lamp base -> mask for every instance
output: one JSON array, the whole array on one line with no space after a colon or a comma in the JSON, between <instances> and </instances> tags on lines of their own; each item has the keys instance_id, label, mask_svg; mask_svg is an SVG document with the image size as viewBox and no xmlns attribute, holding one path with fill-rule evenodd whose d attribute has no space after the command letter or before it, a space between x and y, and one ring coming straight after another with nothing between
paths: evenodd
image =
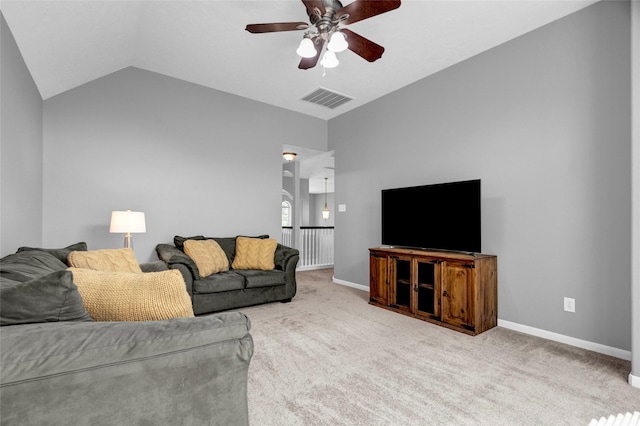
<instances>
[{"instance_id":1,"label":"lamp base","mask_svg":"<svg viewBox=\"0 0 640 426\"><path fill-rule=\"evenodd\" d=\"M129 248L133 249L132 236L130 233L127 233L124 238L124 248Z\"/></svg>"}]
</instances>

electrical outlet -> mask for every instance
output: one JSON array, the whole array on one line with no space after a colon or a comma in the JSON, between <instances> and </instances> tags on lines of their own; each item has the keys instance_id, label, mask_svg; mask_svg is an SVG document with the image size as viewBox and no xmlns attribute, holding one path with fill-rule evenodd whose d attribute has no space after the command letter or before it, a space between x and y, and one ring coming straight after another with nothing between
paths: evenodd
<instances>
[{"instance_id":1,"label":"electrical outlet","mask_svg":"<svg viewBox=\"0 0 640 426\"><path fill-rule=\"evenodd\" d=\"M575 313L575 299L573 298L564 297L564 311L569 312Z\"/></svg>"}]
</instances>

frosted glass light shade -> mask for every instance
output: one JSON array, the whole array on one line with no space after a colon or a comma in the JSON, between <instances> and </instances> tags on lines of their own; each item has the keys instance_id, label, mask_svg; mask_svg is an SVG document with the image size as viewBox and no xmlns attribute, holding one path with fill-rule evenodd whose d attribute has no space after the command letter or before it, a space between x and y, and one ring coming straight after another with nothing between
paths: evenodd
<instances>
[{"instance_id":1,"label":"frosted glass light shade","mask_svg":"<svg viewBox=\"0 0 640 426\"><path fill-rule=\"evenodd\" d=\"M315 57L317 53L314 46L313 42L311 39L304 37L296 51L298 55L304 58L311 58Z\"/></svg>"},{"instance_id":2,"label":"frosted glass light shade","mask_svg":"<svg viewBox=\"0 0 640 426\"><path fill-rule=\"evenodd\" d=\"M322 210L322 216L323 220L328 220L330 215L330 211L325 203L325 207Z\"/></svg>"},{"instance_id":3,"label":"frosted glass light shade","mask_svg":"<svg viewBox=\"0 0 640 426\"><path fill-rule=\"evenodd\" d=\"M129 210L125 211L112 211L109 233L146 233L145 215L144 212L135 212Z\"/></svg>"},{"instance_id":4,"label":"frosted glass light shade","mask_svg":"<svg viewBox=\"0 0 640 426\"><path fill-rule=\"evenodd\" d=\"M296 153L292 152L283 152L283 156L286 161L290 162L294 160L297 155Z\"/></svg>"},{"instance_id":5,"label":"frosted glass light shade","mask_svg":"<svg viewBox=\"0 0 640 426\"><path fill-rule=\"evenodd\" d=\"M327 50L325 53L321 62L321 65L325 68L334 68L338 66L339 65L339 61L337 57L334 52Z\"/></svg>"},{"instance_id":6,"label":"frosted glass light shade","mask_svg":"<svg viewBox=\"0 0 640 426\"><path fill-rule=\"evenodd\" d=\"M348 44L345 38L344 34L339 31L335 31L332 35L330 40L326 48L331 51L336 53L344 51L348 48Z\"/></svg>"}]
</instances>

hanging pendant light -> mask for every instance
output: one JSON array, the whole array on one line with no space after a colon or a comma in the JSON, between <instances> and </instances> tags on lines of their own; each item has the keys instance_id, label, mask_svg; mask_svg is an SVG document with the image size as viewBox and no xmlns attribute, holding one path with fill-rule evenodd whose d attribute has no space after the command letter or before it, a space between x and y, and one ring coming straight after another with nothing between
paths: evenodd
<instances>
[{"instance_id":1,"label":"hanging pendant light","mask_svg":"<svg viewBox=\"0 0 640 426\"><path fill-rule=\"evenodd\" d=\"M329 178L325 178L325 202L324 207L322 210L322 216L323 220L327 220L329 219L330 211L327 204L327 179Z\"/></svg>"}]
</instances>

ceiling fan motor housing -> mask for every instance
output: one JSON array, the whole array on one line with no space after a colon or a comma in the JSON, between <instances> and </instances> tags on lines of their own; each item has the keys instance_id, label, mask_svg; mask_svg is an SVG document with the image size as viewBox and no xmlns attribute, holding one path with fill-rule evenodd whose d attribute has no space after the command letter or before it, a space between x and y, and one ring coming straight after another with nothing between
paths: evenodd
<instances>
[{"instance_id":1,"label":"ceiling fan motor housing","mask_svg":"<svg viewBox=\"0 0 640 426\"><path fill-rule=\"evenodd\" d=\"M343 7L340 1L336 0L323 0L323 4L325 9L324 15L317 7L313 7L313 12L309 12L310 23L316 27L317 33L323 40L328 41L332 33L338 29L338 22L348 19L348 15L344 15L337 19L335 18L337 12Z\"/></svg>"}]
</instances>

